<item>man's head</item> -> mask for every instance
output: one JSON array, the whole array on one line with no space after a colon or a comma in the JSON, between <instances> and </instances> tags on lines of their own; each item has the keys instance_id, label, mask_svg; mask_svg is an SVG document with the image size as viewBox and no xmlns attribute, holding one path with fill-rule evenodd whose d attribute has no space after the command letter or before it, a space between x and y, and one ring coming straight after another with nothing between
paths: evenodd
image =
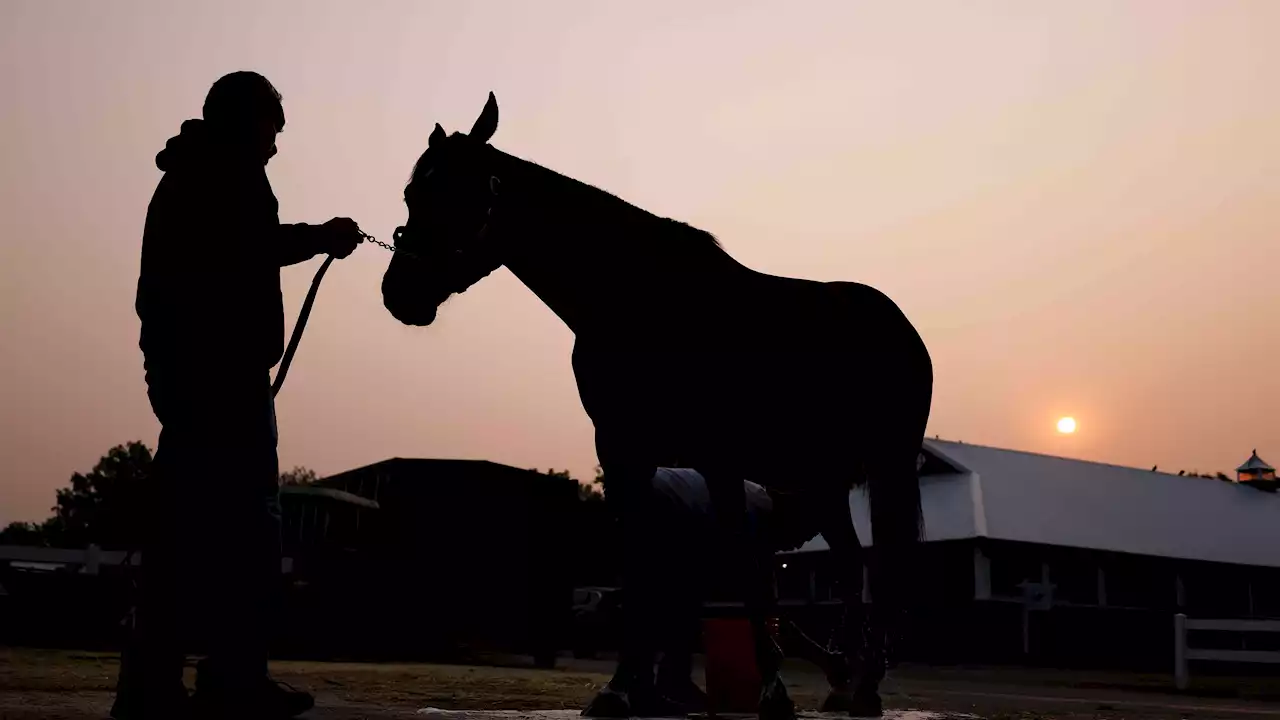
<instances>
[{"instance_id":1,"label":"man's head","mask_svg":"<svg viewBox=\"0 0 1280 720\"><path fill-rule=\"evenodd\" d=\"M252 71L238 71L221 77L213 84L206 97L203 108L203 119L215 132L232 142L250 149L264 164L276 154L275 136L283 130L285 121L281 95L265 77Z\"/></svg>"}]
</instances>

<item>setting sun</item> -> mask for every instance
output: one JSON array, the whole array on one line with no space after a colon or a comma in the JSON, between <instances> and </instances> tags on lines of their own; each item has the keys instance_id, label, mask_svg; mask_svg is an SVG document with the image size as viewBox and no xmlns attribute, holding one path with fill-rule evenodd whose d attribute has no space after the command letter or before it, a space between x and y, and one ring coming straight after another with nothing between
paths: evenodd
<instances>
[{"instance_id":1,"label":"setting sun","mask_svg":"<svg viewBox=\"0 0 1280 720\"><path fill-rule=\"evenodd\" d=\"M1078 425L1073 417L1063 417L1057 421L1057 429L1060 434L1071 434L1075 432Z\"/></svg>"}]
</instances>

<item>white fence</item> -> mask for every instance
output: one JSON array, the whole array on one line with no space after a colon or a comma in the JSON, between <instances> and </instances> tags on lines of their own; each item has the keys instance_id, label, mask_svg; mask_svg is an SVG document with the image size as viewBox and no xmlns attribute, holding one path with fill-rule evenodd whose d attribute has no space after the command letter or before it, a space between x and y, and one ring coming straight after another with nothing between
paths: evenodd
<instances>
[{"instance_id":1,"label":"white fence","mask_svg":"<svg viewBox=\"0 0 1280 720\"><path fill-rule=\"evenodd\" d=\"M64 566L71 567L84 574L96 575L102 566L113 566L127 564L137 566L141 565L141 552L136 552L130 558L125 550L103 550L94 544L82 549L70 549L4 545L0 545L0 564L15 563L22 565L47 566ZM289 557L282 557L282 573L289 574L293 569L293 560Z\"/></svg>"},{"instance_id":2,"label":"white fence","mask_svg":"<svg viewBox=\"0 0 1280 720\"><path fill-rule=\"evenodd\" d=\"M1186 614L1175 614L1175 682L1178 690L1185 690L1189 684L1188 662L1192 660L1223 662L1280 664L1280 651L1233 650L1192 648L1188 646L1187 637L1189 631L1211 631L1241 633L1280 633L1280 620L1206 619L1188 619Z\"/></svg>"},{"instance_id":3,"label":"white fence","mask_svg":"<svg viewBox=\"0 0 1280 720\"><path fill-rule=\"evenodd\" d=\"M94 544L82 549L72 549L0 545L0 563L14 563L40 565L72 566L87 574L97 574L100 567L106 565L117 565L124 564L127 554L123 551L104 551ZM137 555L131 560L136 563Z\"/></svg>"}]
</instances>

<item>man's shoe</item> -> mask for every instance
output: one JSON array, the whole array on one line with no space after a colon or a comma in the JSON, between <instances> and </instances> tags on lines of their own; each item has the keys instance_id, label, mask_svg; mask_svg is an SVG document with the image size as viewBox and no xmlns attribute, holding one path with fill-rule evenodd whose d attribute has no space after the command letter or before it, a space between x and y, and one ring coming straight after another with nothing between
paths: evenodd
<instances>
[{"instance_id":1,"label":"man's shoe","mask_svg":"<svg viewBox=\"0 0 1280 720\"><path fill-rule=\"evenodd\" d=\"M234 686L215 683L198 684L197 690L191 697L192 717L198 720L241 720L288 720L306 712L314 706L314 699L312 695L266 676L246 686Z\"/></svg>"},{"instance_id":2,"label":"man's shoe","mask_svg":"<svg viewBox=\"0 0 1280 720\"><path fill-rule=\"evenodd\" d=\"M109 714L115 720L187 720L189 709L188 705L189 697L185 687L178 683L167 686L167 690L144 695L141 688L122 684L118 689Z\"/></svg>"},{"instance_id":3,"label":"man's shoe","mask_svg":"<svg viewBox=\"0 0 1280 720\"><path fill-rule=\"evenodd\" d=\"M154 661L145 665L136 652L126 651L122 656L114 700L108 715L115 720L186 720L189 700L188 692L182 681L182 658L177 656L172 663L162 664Z\"/></svg>"}]
</instances>

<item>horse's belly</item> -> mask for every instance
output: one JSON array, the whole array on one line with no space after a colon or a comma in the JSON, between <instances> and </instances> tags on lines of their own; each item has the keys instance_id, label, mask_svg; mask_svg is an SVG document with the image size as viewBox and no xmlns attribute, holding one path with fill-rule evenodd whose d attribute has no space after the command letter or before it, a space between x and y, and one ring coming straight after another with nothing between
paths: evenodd
<instances>
[{"instance_id":1,"label":"horse's belly","mask_svg":"<svg viewBox=\"0 0 1280 720\"><path fill-rule=\"evenodd\" d=\"M633 440L651 448L660 456L684 462L709 455L731 457L734 464L765 466L798 462L798 454L829 448L841 437L842 418L850 418L849 405L839 400L848 394L840 387L833 387L831 374L819 371L815 362L783 354L712 354L674 349L610 374L608 393L617 399L617 410L626 413Z\"/></svg>"},{"instance_id":2,"label":"horse's belly","mask_svg":"<svg viewBox=\"0 0 1280 720\"><path fill-rule=\"evenodd\" d=\"M583 405L599 429L626 435L626 442L663 459L685 461L698 456L728 457L744 465L774 467L808 461L823 462L822 453L847 452L859 434L853 422L877 415L875 403L857 396L858 358L842 352L805 352L790 344L772 344L733 351L684 343L651 344L642 348L580 343L575 349L574 366Z\"/></svg>"}]
</instances>

